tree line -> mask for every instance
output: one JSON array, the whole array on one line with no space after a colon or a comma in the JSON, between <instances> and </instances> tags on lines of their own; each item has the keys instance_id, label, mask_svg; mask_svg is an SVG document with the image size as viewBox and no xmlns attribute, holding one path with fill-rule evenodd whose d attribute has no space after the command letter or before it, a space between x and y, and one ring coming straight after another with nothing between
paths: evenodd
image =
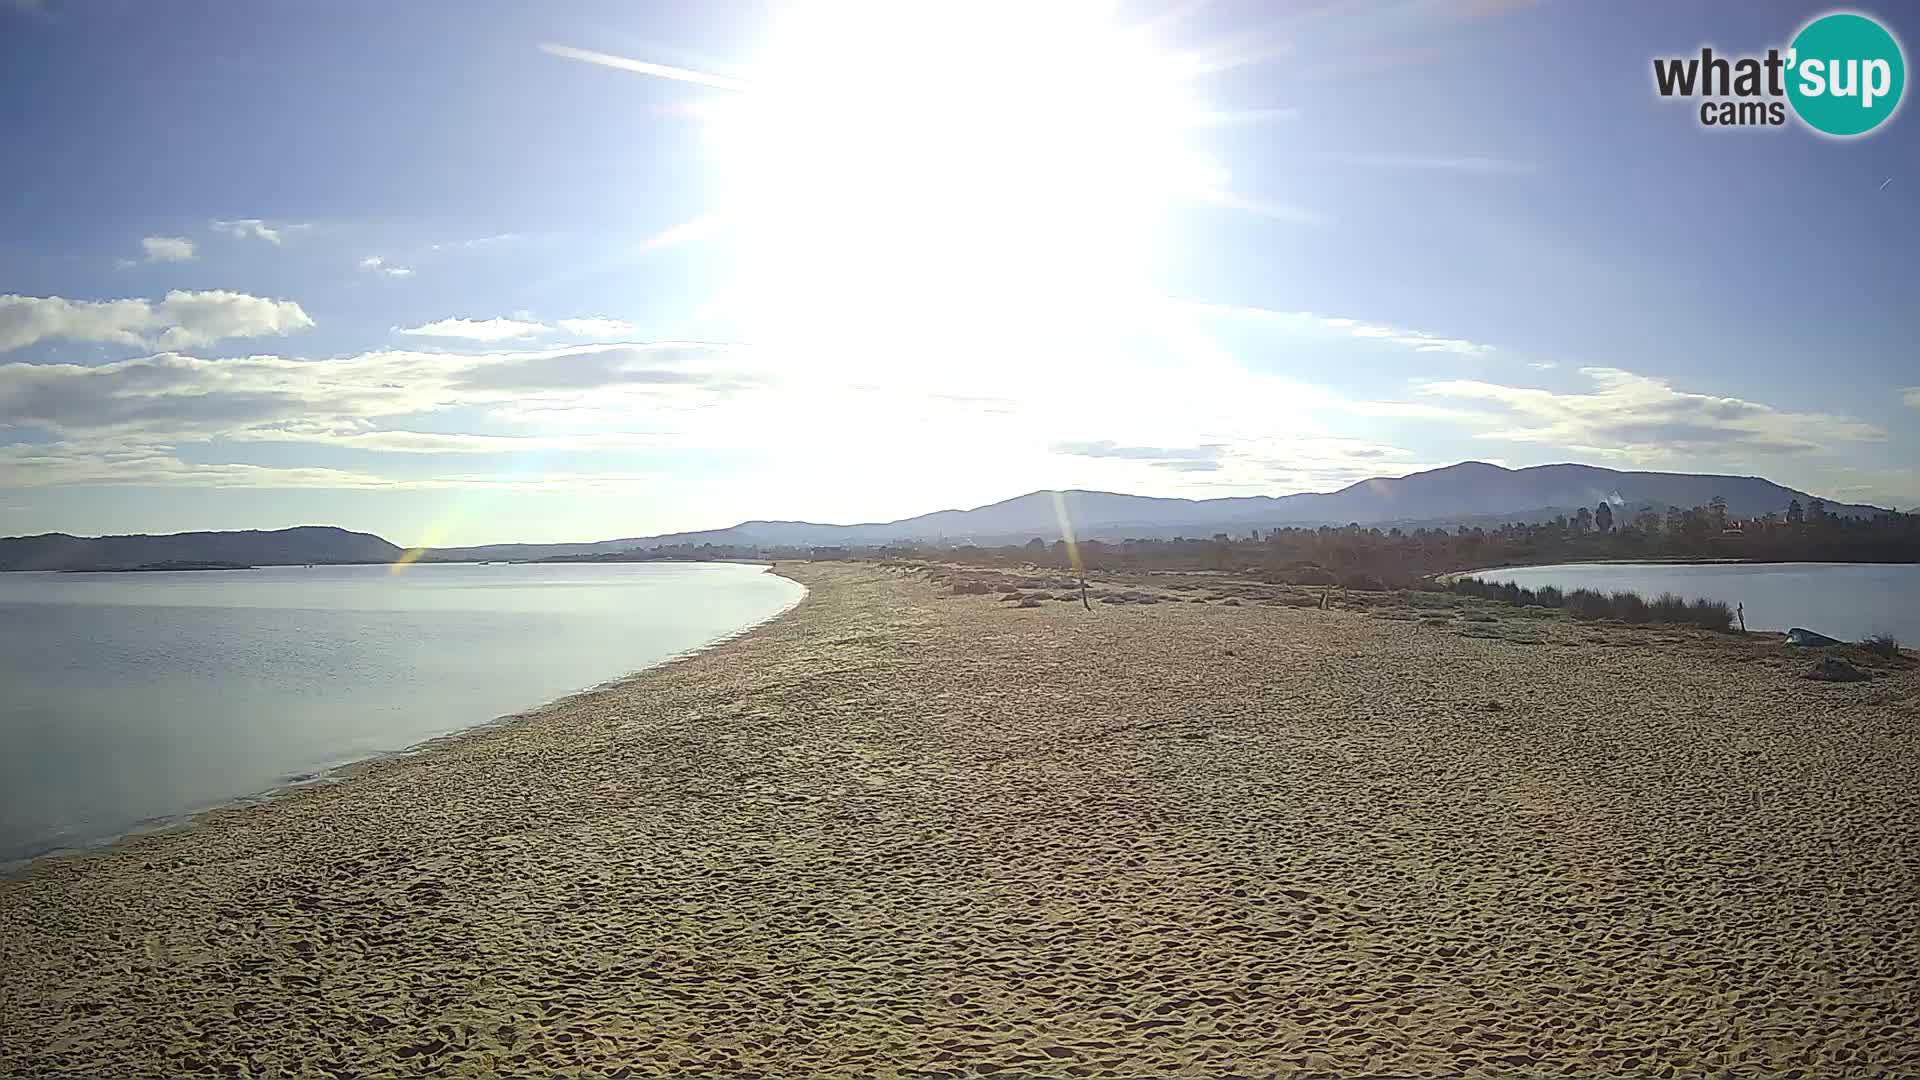
<instances>
[{"instance_id":1,"label":"tree line","mask_svg":"<svg viewBox=\"0 0 1920 1080\"><path fill-rule=\"evenodd\" d=\"M1728 515L1725 500L1716 498L1706 506L1627 509L1606 503L1542 521L1450 528L1284 527L1215 534L1207 538L1131 539L1118 542L1083 541L1074 552L1063 542L1035 538L1020 546L895 545L884 551L906 557L936 554L963 562L1041 565L1070 570L1076 562L1095 570L1206 570L1253 574L1289 584L1334 584L1357 588L1406 587L1440 574L1493 566L1601 560L1668 559L1728 559L1764 561L1920 562L1920 515L1886 512L1867 518L1834 516L1818 499L1803 507L1796 501L1782 513L1739 519Z\"/></svg>"},{"instance_id":2,"label":"tree line","mask_svg":"<svg viewBox=\"0 0 1920 1080\"><path fill-rule=\"evenodd\" d=\"M561 561L838 558L935 559L976 565L1039 566L1069 571L1081 566L1093 571L1196 570L1250 574L1276 582L1370 588L1406 587L1440 574L1487 567L1579 561L1653 559L1728 559L1767 561L1920 562L1920 514L1884 512L1869 518L1835 516L1816 498L1803 507L1796 499L1784 512L1745 518L1729 516L1725 499L1715 498L1705 506L1631 509L1605 502L1542 521L1435 528L1341 526L1256 528L1204 537L1081 542L1071 549L1064 541L1035 537L1023 544L986 546L964 543L899 542L885 545L828 547L686 544L600 555L569 557Z\"/></svg>"}]
</instances>

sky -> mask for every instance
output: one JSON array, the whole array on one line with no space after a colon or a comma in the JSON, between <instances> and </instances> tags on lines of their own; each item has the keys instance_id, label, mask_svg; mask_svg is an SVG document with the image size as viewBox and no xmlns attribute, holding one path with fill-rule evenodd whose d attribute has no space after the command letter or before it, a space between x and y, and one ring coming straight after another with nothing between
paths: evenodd
<instances>
[{"instance_id":1,"label":"sky","mask_svg":"<svg viewBox=\"0 0 1920 1080\"><path fill-rule=\"evenodd\" d=\"M1840 141L1800 126L1714 130L1652 88L1653 57L1763 53L1829 7L1797 4L1635 5L1429 0L1358 4L1268 2L875 4L372 2L222 4L0 0L0 147L0 534L155 532L334 524L417 545L600 539L725 526L744 519L885 520L1064 486L1194 498L1317 490L1469 460L1759 475L1831 498L1905 508L1920 503L1920 119L1909 105L1869 135ZM1891 4L1860 9L1913 43L1920 15Z\"/></svg>"}]
</instances>

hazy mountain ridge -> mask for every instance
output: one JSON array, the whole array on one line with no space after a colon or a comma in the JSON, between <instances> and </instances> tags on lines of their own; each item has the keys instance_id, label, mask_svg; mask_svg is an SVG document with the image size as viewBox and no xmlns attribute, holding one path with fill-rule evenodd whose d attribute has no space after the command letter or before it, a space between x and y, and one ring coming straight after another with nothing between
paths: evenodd
<instances>
[{"instance_id":1,"label":"hazy mountain ridge","mask_svg":"<svg viewBox=\"0 0 1920 1080\"><path fill-rule=\"evenodd\" d=\"M1784 513L1796 498L1805 507L1816 496L1757 477L1627 471L1572 464L1550 465L1514 470L1479 462L1469 462L1399 478L1371 478L1334 492L1192 500L1077 490L1035 492L969 510L945 510L891 522L838 525L777 521L747 521L730 528L609 542L594 547L597 552L688 544L783 545L882 544L897 540L1001 543L1059 536L1062 508L1079 538L1165 537L1292 525L1441 525L1508 514L1534 518L1610 502L1619 511L1705 505L1717 495L1726 499L1732 517ZM1871 517L1878 507L1828 502L1830 513Z\"/></svg>"},{"instance_id":2,"label":"hazy mountain ridge","mask_svg":"<svg viewBox=\"0 0 1920 1080\"><path fill-rule=\"evenodd\" d=\"M213 531L157 535L137 534L82 538L62 533L0 538L0 570L122 569L167 562L225 562L252 565L284 565L314 563L388 563L396 560L404 550L377 536L329 526L306 526L279 530Z\"/></svg>"},{"instance_id":3,"label":"hazy mountain ridge","mask_svg":"<svg viewBox=\"0 0 1920 1080\"><path fill-rule=\"evenodd\" d=\"M727 528L579 543L486 545L432 549L424 557L436 561L546 558L705 544L751 547L800 547L888 543L900 541L1000 544L1061 536L1063 515L1079 539L1167 538L1290 526L1346 525L1442 525L1510 516L1514 520L1534 520L1608 501L1621 516L1643 508L1694 507L1723 496L1734 518L1785 512L1794 499L1806 507L1816 496L1756 477L1612 470L1573 463L1512 470L1476 461L1402 477L1365 479L1334 492L1193 500L1079 490L1033 492L973 509L948 509L890 522L827 524L798 521L750 520ZM305 527L267 532L214 532L86 538L58 534L0 539L0 569L28 569L130 566L173 560L220 560L260 565L335 562L391 562L404 550L374 535L327 527ZM1830 514L1870 516L1879 508L1828 501Z\"/></svg>"}]
</instances>

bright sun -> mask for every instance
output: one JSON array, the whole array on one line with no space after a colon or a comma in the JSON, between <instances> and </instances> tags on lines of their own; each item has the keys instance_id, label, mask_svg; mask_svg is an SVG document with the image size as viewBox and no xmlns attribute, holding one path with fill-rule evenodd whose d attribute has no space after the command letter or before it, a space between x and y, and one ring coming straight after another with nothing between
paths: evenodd
<instances>
[{"instance_id":1,"label":"bright sun","mask_svg":"<svg viewBox=\"0 0 1920 1080\"><path fill-rule=\"evenodd\" d=\"M734 297L761 340L841 335L854 317L870 330L965 318L974 331L1029 333L1091 307L1124 305L1143 290L1173 205L1221 199L1227 181L1221 168L1192 144L1192 135L1210 115L1194 91L1195 65L1153 44L1146 29L1116 23L1109 5L1089 2L926 4L877 1L802 6L774 28L746 77L738 80L566 49L550 51L727 90L702 108L717 190L715 214L739 272Z\"/></svg>"}]
</instances>

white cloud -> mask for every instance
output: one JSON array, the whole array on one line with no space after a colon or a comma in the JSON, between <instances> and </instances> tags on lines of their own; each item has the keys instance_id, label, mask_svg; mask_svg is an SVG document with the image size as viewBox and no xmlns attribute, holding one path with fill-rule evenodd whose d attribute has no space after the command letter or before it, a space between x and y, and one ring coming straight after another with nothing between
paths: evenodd
<instances>
[{"instance_id":1,"label":"white cloud","mask_svg":"<svg viewBox=\"0 0 1920 1080\"><path fill-rule=\"evenodd\" d=\"M1316 159L1349 165L1491 174L1524 175L1538 171L1534 163L1487 156L1451 155L1442 156L1389 153L1318 152L1310 155Z\"/></svg>"},{"instance_id":2,"label":"white cloud","mask_svg":"<svg viewBox=\"0 0 1920 1080\"><path fill-rule=\"evenodd\" d=\"M195 257L194 246L190 239L178 237L147 236L140 241L147 261L153 262L189 261Z\"/></svg>"},{"instance_id":3,"label":"white cloud","mask_svg":"<svg viewBox=\"0 0 1920 1080\"><path fill-rule=\"evenodd\" d=\"M253 442L323 442L332 447L390 453L423 454L468 454L489 455L573 451L611 451L661 448L673 444L674 438L667 434L614 432L552 435L510 435L432 432L392 429L340 433L314 429L301 425L288 425L283 428L262 428L224 436L230 440Z\"/></svg>"},{"instance_id":4,"label":"white cloud","mask_svg":"<svg viewBox=\"0 0 1920 1080\"><path fill-rule=\"evenodd\" d=\"M296 302L267 299L223 290L189 291L174 290L158 303L140 298L97 302L0 294L0 351L14 350L46 339L104 342L136 347L189 348L229 338L281 335L313 326L313 321Z\"/></svg>"},{"instance_id":5,"label":"white cloud","mask_svg":"<svg viewBox=\"0 0 1920 1080\"><path fill-rule=\"evenodd\" d=\"M1905 388L1902 392L1902 399L1907 406L1920 410L1920 387Z\"/></svg>"},{"instance_id":6,"label":"white cloud","mask_svg":"<svg viewBox=\"0 0 1920 1080\"><path fill-rule=\"evenodd\" d=\"M246 464L211 464L182 462L168 447L143 444L107 445L62 442L50 444L0 446L0 475L7 476L6 487L17 489L89 484L122 486L187 485L198 487L293 487L364 488L390 486L391 482L370 474L328 468L308 467L277 468Z\"/></svg>"},{"instance_id":7,"label":"white cloud","mask_svg":"<svg viewBox=\"0 0 1920 1080\"><path fill-rule=\"evenodd\" d=\"M362 259L359 264L361 269L395 278L412 276L413 271L409 268L389 264L382 256L374 255Z\"/></svg>"},{"instance_id":8,"label":"white cloud","mask_svg":"<svg viewBox=\"0 0 1920 1080\"><path fill-rule=\"evenodd\" d=\"M560 488L583 491L616 488L660 478L650 474L627 472L582 473L562 471L516 472L506 475L454 473L431 477L395 478L359 470L309 466L268 466L245 463L187 462L166 446L137 443L107 446L64 443L0 446L0 475L7 478L3 488L13 490L80 485L105 486L182 486L198 488L288 488L348 490L421 490L484 489L494 491L551 491Z\"/></svg>"},{"instance_id":9,"label":"white cloud","mask_svg":"<svg viewBox=\"0 0 1920 1080\"><path fill-rule=\"evenodd\" d=\"M652 406L660 410L737 394L763 381L755 373L736 368L726 347L666 342L654 345L589 346L528 352L472 355L387 351L316 362L263 355L216 360L166 353L100 365L0 364L0 426L36 427L62 435L138 436L157 442L242 438L324 442L374 431L378 421L452 409L534 405L604 409L629 421Z\"/></svg>"},{"instance_id":10,"label":"white cloud","mask_svg":"<svg viewBox=\"0 0 1920 1080\"><path fill-rule=\"evenodd\" d=\"M1247 318L1300 334L1327 334L1387 342L1420 352L1443 353L1465 356L1484 356L1495 351L1494 346L1461 338L1450 337L1421 330L1405 329L1343 317L1328 316L1304 311L1289 311L1247 306L1179 302L1178 306L1203 313Z\"/></svg>"},{"instance_id":11,"label":"white cloud","mask_svg":"<svg viewBox=\"0 0 1920 1080\"><path fill-rule=\"evenodd\" d=\"M1111 440L1090 440L1086 441L1058 441L1049 445L1050 452L1070 456L1143 462L1158 467L1184 472L1218 471L1224 449L1220 444L1213 444L1185 447L1163 447L1124 445Z\"/></svg>"},{"instance_id":12,"label":"white cloud","mask_svg":"<svg viewBox=\"0 0 1920 1080\"><path fill-rule=\"evenodd\" d=\"M1568 393L1466 380L1428 382L1419 387L1421 394L1478 403L1491 411L1484 419L1495 426L1478 434L1482 438L1555 445L1583 451L1646 459L1715 450L1767 453L1805 453L1839 442L1870 441L1885 437L1878 428L1853 418L1826 414L1784 412L1759 402L1674 390L1666 381L1618 369L1593 367L1579 369L1595 386L1591 392Z\"/></svg>"},{"instance_id":13,"label":"white cloud","mask_svg":"<svg viewBox=\"0 0 1920 1080\"><path fill-rule=\"evenodd\" d=\"M497 318L478 320L463 318L448 318L413 327L395 328L397 332L404 335L462 339L478 341L501 341L527 337L548 330L544 324L513 319Z\"/></svg>"},{"instance_id":14,"label":"white cloud","mask_svg":"<svg viewBox=\"0 0 1920 1080\"><path fill-rule=\"evenodd\" d=\"M521 233L501 233L462 241L430 244L429 249L434 251L451 250L475 250L492 247L497 245L513 243L526 239Z\"/></svg>"},{"instance_id":15,"label":"white cloud","mask_svg":"<svg viewBox=\"0 0 1920 1080\"><path fill-rule=\"evenodd\" d=\"M215 220L210 223L211 229L238 239L256 238L278 246L282 241L283 235L282 230L270 227L262 219L233 219L229 220Z\"/></svg>"},{"instance_id":16,"label":"white cloud","mask_svg":"<svg viewBox=\"0 0 1920 1080\"><path fill-rule=\"evenodd\" d=\"M246 458L242 446L267 442L307 445L310 453L347 450L419 457L570 453L612 454L686 444L677 431L630 431L636 425L655 427L711 403L733 400L759 385L760 376L736 366L729 347L670 343L655 345L581 346L555 350L468 355L388 350L326 361L257 356L212 360L168 353L94 366L70 364L0 364L0 429L46 432L51 443L0 445L0 489L79 484L361 488L615 488L648 478L613 462L591 473L524 470L494 476L471 470L388 476L313 459L313 468L194 462L214 446L230 457ZM404 426L423 416L457 410L468 416L516 409L545 410L535 431L492 420L505 433L429 432Z\"/></svg>"},{"instance_id":17,"label":"white cloud","mask_svg":"<svg viewBox=\"0 0 1920 1080\"><path fill-rule=\"evenodd\" d=\"M1310 435L1275 436L1241 433L1183 445L1132 445L1108 439L1050 442L1048 452L1072 458L1092 459L1108 472L1102 482L1128 492L1161 485L1167 473L1180 474L1178 486L1209 489L1212 495L1235 490L1265 494L1333 490L1359 480L1381 476L1397 476L1428 467L1403 448L1360 439Z\"/></svg>"},{"instance_id":18,"label":"white cloud","mask_svg":"<svg viewBox=\"0 0 1920 1080\"><path fill-rule=\"evenodd\" d=\"M599 339L610 339L631 335L637 332L637 327L629 322L617 319L594 317L561 319L555 323L561 330L572 336Z\"/></svg>"}]
</instances>

